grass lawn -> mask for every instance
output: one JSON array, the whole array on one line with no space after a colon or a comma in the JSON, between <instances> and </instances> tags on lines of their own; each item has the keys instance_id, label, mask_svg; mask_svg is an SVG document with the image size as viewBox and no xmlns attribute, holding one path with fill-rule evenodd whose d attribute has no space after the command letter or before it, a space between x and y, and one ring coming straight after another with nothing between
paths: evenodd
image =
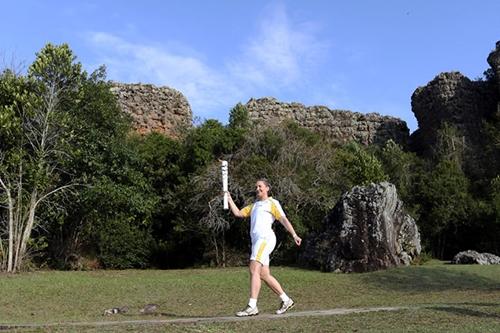
<instances>
[{"instance_id":1,"label":"grass lawn","mask_svg":"<svg viewBox=\"0 0 500 333\"><path fill-rule=\"evenodd\" d=\"M277 320L255 320L204 324L132 325L124 326L51 328L50 331L89 331L202 332L240 332L251 331L289 332L329 332L333 331L368 332L500 332L500 266L449 265L434 261L422 266L413 266L362 274L334 274L293 268L275 267L271 270L288 292L297 302L296 311L342 308L393 306L408 306L412 308L393 312L377 312L319 317L286 318ZM191 317L231 316L246 304L248 293L248 274L246 268L223 269L153 270L102 271L80 272L43 271L10 275L0 275L0 325L12 324L123 320L148 319L158 320ZM261 313L274 313L280 300L264 285L258 305ZM131 309L126 315L102 316L103 309L126 305ZM138 310L147 303L158 303L160 315L140 315Z\"/></svg>"}]
</instances>

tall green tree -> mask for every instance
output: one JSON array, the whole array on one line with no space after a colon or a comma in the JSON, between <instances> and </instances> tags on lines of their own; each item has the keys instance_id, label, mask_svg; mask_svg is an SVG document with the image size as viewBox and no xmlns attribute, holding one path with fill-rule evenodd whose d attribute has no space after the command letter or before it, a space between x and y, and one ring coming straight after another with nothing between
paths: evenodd
<instances>
[{"instance_id":1,"label":"tall green tree","mask_svg":"<svg viewBox=\"0 0 500 333\"><path fill-rule=\"evenodd\" d=\"M434 255L440 258L444 258L450 255L447 250L456 238L458 230L466 224L471 204L471 200L468 190L469 182L458 164L451 160L444 159L437 164L433 169L421 179L418 191L420 195L416 198L421 202L420 221L419 226L420 226L424 236L431 248Z\"/></svg>"},{"instance_id":2,"label":"tall green tree","mask_svg":"<svg viewBox=\"0 0 500 333\"><path fill-rule=\"evenodd\" d=\"M30 66L27 77L18 76L9 71L4 71L0 79L0 93L2 120L7 125L0 136L9 138L9 144L1 145L0 158L1 162L0 177L1 201L5 204L7 218L6 229L2 234L8 236L8 245L4 247L4 240L0 241L3 267L8 273L20 270L26 257L33 230L39 222L37 214L41 203L48 203L52 195L74 185L70 183L61 184L59 180L62 174L60 161L67 153L65 142L65 130L67 129L69 104L66 99L78 90L78 78L71 76L71 80L65 80L67 73L79 72L79 64L73 64L74 57L66 44L59 47L49 44L38 53L35 62Z\"/></svg>"},{"instance_id":3,"label":"tall green tree","mask_svg":"<svg viewBox=\"0 0 500 333\"><path fill-rule=\"evenodd\" d=\"M151 233L153 216L159 199L146 172L147 168L137 148L137 142L130 134L132 130L130 119L121 111L106 79L105 67L101 67L90 75L84 76L73 99L67 99L72 103L68 133L66 141L69 148L69 158L63 160L66 178L83 185L64 197L57 198L63 203L63 209L49 211L44 218L53 222L48 229L48 259L55 267L77 268L82 266L80 262L85 256L98 261L102 267L117 268L148 267L154 243Z\"/></svg>"},{"instance_id":4,"label":"tall green tree","mask_svg":"<svg viewBox=\"0 0 500 333\"><path fill-rule=\"evenodd\" d=\"M471 212L472 200L469 192L470 182L463 170L465 146L464 139L459 130L451 125L445 123L437 133L437 142L433 148L432 158L427 163L427 167L416 177L415 194L415 199L419 207L419 223L427 248L431 250L434 256L443 259L450 256L455 250L453 244L456 244L461 232L466 224Z\"/></svg>"}]
</instances>

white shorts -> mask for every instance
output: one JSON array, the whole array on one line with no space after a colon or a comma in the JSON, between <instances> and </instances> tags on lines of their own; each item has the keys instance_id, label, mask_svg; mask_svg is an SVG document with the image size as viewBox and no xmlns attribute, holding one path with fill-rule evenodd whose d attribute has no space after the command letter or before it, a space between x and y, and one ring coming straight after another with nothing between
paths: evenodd
<instances>
[{"instance_id":1,"label":"white shorts","mask_svg":"<svg viewBox=\"0 0 500 333\"><path fill-rule=\"evenodd\" d=\"M263 237L259 238L252 242L252 251L251 255L250 260L254 260L259 262L265 266L269 266L271 252L273 251L276 244L276 238L273 234L273 236Z\"/></svg>"}]
</instances>

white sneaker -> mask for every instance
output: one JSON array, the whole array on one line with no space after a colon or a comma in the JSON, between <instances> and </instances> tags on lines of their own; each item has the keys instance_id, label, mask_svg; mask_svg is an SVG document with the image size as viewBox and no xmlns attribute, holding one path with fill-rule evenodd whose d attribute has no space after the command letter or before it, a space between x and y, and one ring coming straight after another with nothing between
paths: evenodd
<instances>
[{"instance_id":1,"label":"white sneaker","mask_svg":"<svg viewBox=\"0 0 500 333\"><path fill-rule=\"evenodd\" d=\"M259 312L257 306L253 307L253 308L248 305L247 306L244 310L243 310L236 313L236 316L240 317L253 316L258 315Z\"/></svg>"},{"instance_id":2,"label":"white sneaker","mask_svg":"<svg viewBox=\"0 0 500 333\"><path fill-rule=\"evenodd\" d=\"M277 314L279 315L284 313L288 310L294 307L295 304L293 300L291 298L286 302L282 302L281 305L280 309L277 310L276 313Z\"/></svg>"}]
</instances>

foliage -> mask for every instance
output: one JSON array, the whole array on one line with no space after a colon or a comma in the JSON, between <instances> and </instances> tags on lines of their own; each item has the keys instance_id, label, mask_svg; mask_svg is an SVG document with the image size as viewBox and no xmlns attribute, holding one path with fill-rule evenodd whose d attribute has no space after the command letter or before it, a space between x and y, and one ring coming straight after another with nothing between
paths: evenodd
<instances>
[{"instance_id":1,"label":"foliage","mask_svg":"<svg viewBox=\"0 0 500 333\"><path fill-rule=\"evenodd\" d=\"M376 154L383 165L383 169L388 178L388 181L395 185L398 191L398 195L405 204L406 210L413 216L418 219L419 202L415 198L415 184L417 183L419 175L421 175L425 166L425 162L420 158L411 152L404 151L401 146L397 144L392 140L388 140L383 147L377 149Z\"/></svg>"},{"instance_id":2,"label":"foliage","mask_svg":"<svg viewBox=\"0 0 500 333\"><path fill-rule=\"evenodd\" d=\"M429 230L423 229L431 236L438 234L450 224L459 224L465 220L467 215L468 201L468 183L467 179L458 165L452 161L447 160L443 160L427 175L424 188L422 190L423 196L422 198L430 210L422 214L428 214L428 219L433 222Z\"/></svg>"},{"instance_id":3,"label":"foliage","mask_svg":"<svg viewBox=\"0 0 500 333\"><path fill-rule=\"evenodd\" d=\"M229 185L234 201L241 207L253 201L255 181L263 176L270 180L272 186L271 195L281 202L288 217L299 234L307 234L308 230L318 227L323 217L332 208L340 194L337 184L338 171L333 163L334 147L321 141L321 137L292 123L285 123L280 126L267 128L255 127L250 129L241 147L231 155L229 167ZM220 192L220 165L214 162L198 177L194 177L195 195L190 202L195 214L203 216L200 222L212 232L212 245L223 258L225 248L246 253L248 245L248 224L235 220L230 213L222 211ZM278 243L273 260L280 262L289 262L294 260L297 249L282 226L277 223L276 228ZM223 265L224 260L216 257L216 261Z\"/></svg>"},{"instance_id":4,"label":"foliage","mask_svg":"<svg viewBox=\"0 0 500 333\"><path fill-rule=\"evenodd\" d=\"M127 215L108 218L104 221L99 221L94 227L94 232L96 239L96 245L99 252L98 256L103 268L125 269L126 268L143 268L148 267L151 253L151 244L153 240L151 235L148 231L133 223L125 223L122 221L128 219Z\"/></svg>"},{"instance_id":5,"label":"foliage","mask_svg":"<svg viewBox=\"0 0 500 333\"><path fill-rule=\"evenodd\" d=\"M335 159L338 169L342 170L346 182L344 186L346 190L356 185L366 185L370 183L375 183L386 180L387 176L384 172L382 164L375 155L369 152L358 144L359 143L352 142L338 149Z\"/></svg>"},{"instance_id":6,"label":"foliage","mask_svg":"<svg viewBox=\"0 0 500 333\"><path fill-rule=\"evenodd\" d=\"M492 187L492 189L491 193L493 206L494 210L495 222L500 225L500 175L493 179L491 183Z\"/></svg>"},{"instance_id":7,"label":"foliage","mask_svg":"<svg viewBox=\"0 0 500 333\"><path fill-rule=\"evenodd\" d=\"M5 223L2 223L2 237L6 234L8 246L3 247L3 239L0 238L1 268L11 272L20 270L29 252L29 245L39 243L32 240L32 232L41 224L38 217L40 204L50 204L49 196L75 185L70 182L59 182L64 172L60 161L67 156L68 150L65 140L68 124L69 98L77 88L76 82L70 81L61 84L58 71L63 63L71 71L79 68L79 64L73 64L74 59L71 52L66 46L54 47L49 44L37 55L35 63L31 66L27 77L17 76L10 71L4 71L1 79L1 112L7 116L1 118L5 128L0 135L7 138L8 143L0 146L0 186L0 200L6 209Z\"/></svg>"},{"instance_id":8,"label":"foliage","mask_svg":"<svg viewBox=\"0 0 500 333\"><path fill-rule=\"evenodd\" d=\"M423 265L432 261L433 257L432 254L429 253L425 251L422 251L419 255L415 257L411 263L411 265Z\"/></svg>"},{"instance_id":9,"label":"foliage","mask_svg":"<svg viewBox=\"0 0 500 333\"><path fill-rule=\"evenodd\" d=\"M209 119L202 124L202 125L191 130L187 135L184 142L187 158L184 162L184 168L189 172L195 172L202 169L214 159L214 157L220 157L231 152L236 146L238 137L233 135L233 128L224 127L219 121Z\"/></svg>"},{"instance_id":10,"label":"foliage","mask_svg":"<svg viewBox=\"0 0 500 333\"><path fill-rule=\"evenodd\" d=\"M202 254L204 250L204 231L198 229L196 217L190 215L186 206L192 193L190 179L188 172L197 168L185 152L187 148L185 143L171 139L157 133L153 133L143 137L135 137L133 141L143 165L142 172L152 186L152 191L159 197L152 216L152 235L155 240L155 246L152 255L152 262L155 266L164 268L177 267L187 267L193 265ZM197 150L191 140L189 149Z\"/></svg>"},{"instance_id":11,"label":"foliage","mask_svg":"<svg viewBox=\"0 0 500 333\"><path fill-rule=\"evenodd\" d=\"M466 148L465 139L462 133L455 127L445 122L437 132L437 142L433 148L433 156L436 162L444 159L451 161L460 166L462 166L464 162L464 156Z\"/></svg>"},{"instance_id":12,"label":"foliage","mask_svg":"<svg viewBox=\"0 0 500 333\"><path fill-rule=\"evenodd\" d=\"M448 258L457 251L469 248L498 253L500 228L500 184L498 170L500 163L499 114L487 115L481 130L487 139L481 152L488 164L472 163L467 159L470 147L458 128L445 123L437 133L431 156L417 156L390 140L382 147L361 145L354 142L342 145L334 144L323 134L314 133L290 121L274 126L252 123L247 108L240 103L230 110L228 125L209 119L188 130L177 140L155 133L142 136L132 133L130 118L121 111L107 81L104 66L88 75L68 45L46 44L24 76L5 69L0 75L0 179L4 180L0 192L0 267L5 270L9 265L9 249L16 241L7 236L16 221L30 222L25 257L34 252L39 264L47 263L53 267L69 268L71 258L97 258L101 266L106 268L185 267L208 264L222 266L246 263L249 242L248 223L236 220L228 211L222 210L220 167L219 159L229 160L229 187L236 204L241 207L253 201L256 178L267 177L271 183L273 196L280 201L298 233L305 238L321 226L324 217L333 207L342 193L357 185L388 181L395 184L407 210L417 219L427 251L440 258ZM298 250L284 229L276 222L278 241L273 262L293 263ZM488 71L489 83L496 84Z\"/></svg>"},{"instance_id":13,"label":"foliage","mask_svg":"<svg viewBox=\"0 0 500 333\"><path fill-rule=\"evenodd\" d=\"M463 137L457 129L445 123L437 134L438 139L434 149L433 160L429 161L429 166L425 173L421 174L416 185L416 198L420 206L420 226L428 246L432 248L434 255L441 258L452 255L450 250L457 251L455 247L449 244L456 243L458 232L468 221L473 203L469 192L470 182L463 171L464 155L465 146Z\"/></svg>"},{"instance_id":14,"label":"foliage","mask_svg":"<svg viewBox=\"0 0 500 333\"><path fill-rule=\"evenodd\" d=\"M248 111L245 106L240 103L238 103L235 107L230 110L229 117L229 123L228 127L232 129L241 129L243 130L248 129L251 125Z\"/></svg>"},{"instance_id":15,"label":"foliage","mask_svg":"<svg viewBox=\"0 0 500 333\"><path fill-rule=\"evenodd\" d=\"M89 254L97 256L105 267L143 267L149 262L149 254L153 245L150 233L153 211L158 200L142 170L143 164L128 137L130 122L118 107L109 85L105 80L105 70L103 66L90 75L84 72L67 45L55 46L48 44L38 55L37 59L30 68L29 75L36 80L52 79L54 85L62 89L59 106L65 110L63 122L64 130L61 134L61 145L64 149L64 155L54 157L54 161L60 165L59 170L64 170L55 181L57 186L68 183L79 183L78 187L71 192L54 196L54 205L46 207L40 212L40 218L44 220L47 233L39 231L35 234L40 237L48 237L48 250L46 255L49 262L59 267L65 267L70 257ZM134 245L126 250L129 255L122 258L121 253L126 244ZM112 224L114 228L108 228L107 224Z\"/></svg>"}]
</instances>

